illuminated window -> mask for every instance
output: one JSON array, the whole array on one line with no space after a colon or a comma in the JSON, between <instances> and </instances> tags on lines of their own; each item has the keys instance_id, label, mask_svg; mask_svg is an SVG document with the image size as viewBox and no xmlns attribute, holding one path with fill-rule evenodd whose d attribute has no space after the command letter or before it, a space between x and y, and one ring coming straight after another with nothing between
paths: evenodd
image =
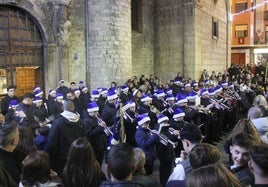
<instances>
[{"instance_id":1,"label":"illuminated window","mask_svg":"<svg viewBox=\"0 0 268 187\"><path fill-rule=\"evenodd\" d=\"M247 37L248 35L248 25L236 25L235 28L235 37Z\"/></svg>"}]
</instances>

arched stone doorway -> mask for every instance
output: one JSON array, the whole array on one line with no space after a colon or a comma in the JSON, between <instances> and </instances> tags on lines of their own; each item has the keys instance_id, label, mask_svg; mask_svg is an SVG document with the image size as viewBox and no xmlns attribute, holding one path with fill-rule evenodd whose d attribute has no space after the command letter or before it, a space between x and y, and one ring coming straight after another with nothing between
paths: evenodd
<instances>
[{"instance_id":1,"label":"arched stone doorway","mask_svg":"<svg viewBox=\"0 0 268 187\"><path fill-rule=\"evenodd\" d=\"M44 51L42 35L38 27L34 18L28 13L22 9L12 6L0 5L0 94L5 94L5 88L10 85L17 85L17 95L22 96L26 92L32 92L34 86L37 85L41 86L44 90L44 75L43 71Z\"/></svg>"}]
</instances>

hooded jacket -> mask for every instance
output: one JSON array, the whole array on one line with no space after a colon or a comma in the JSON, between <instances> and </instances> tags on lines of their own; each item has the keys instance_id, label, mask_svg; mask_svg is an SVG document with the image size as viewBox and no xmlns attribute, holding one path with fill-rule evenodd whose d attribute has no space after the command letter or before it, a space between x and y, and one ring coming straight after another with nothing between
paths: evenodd
<instances>
[{"instance_id":1,"label":"hooded jacket","mask_svg":"<svg viewBox=\"0 0 268 187\"><path fill-rule=\"evenodd\" d=\"M83 123L81 119L79 114L68 111L63 111L60 116L53 121L48 138L48 142L45 148L45 150L49 155L52 161L52 166L54 166L55 171L59 173L61 173L64 166L66 162L67 158L68 151L70 146L75 139L79 138L84 136L83 129Z\"/></svg>"}]
</instances>

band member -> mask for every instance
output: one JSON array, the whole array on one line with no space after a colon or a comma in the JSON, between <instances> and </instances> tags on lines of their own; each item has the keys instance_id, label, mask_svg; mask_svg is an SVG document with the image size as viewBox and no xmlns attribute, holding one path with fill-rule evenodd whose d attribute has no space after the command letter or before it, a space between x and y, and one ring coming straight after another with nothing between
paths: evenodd
<instances>
[{"instance_id":1,"label":"band member","mask_svg":"<svg viewBox=\"0 0 268 187\"><path fill-rule=\"evenodd\" d=\"M160 163L159 172L160 178L160 182L164 187L172 171L172 167L175 159L174 150L173 144L174 146L175 144L176 143L172 143L170 140L171 133L170 135L169 130L170 124L167 122L169 122L169 118L166 116L162 114L161 113L158 117L158 130L160 138L160 140L156 145L156 149L157 155L159 159Z\"/></svg>"},{"instance_id":2,"label":"band member","mask_svg":"<svg viewBox=\"0 0 268 187\"><path fill-rule=\"evenodd\" d=\"M161 113L152 105L152 98L150 96L146 95L144 95L141 99L141 103L137 108L138 115L139 114L143 114L147 113L150 118L151 122L150 124L150 128L154 129L154 128L157 123L157 117L155 117Z\"/></svg>"},{"instance_id":3,"label":"band member","mask_svg":"<svg viewBox=\"0 0 268 187\"><path fill-rule=\"evenodd\" d=\"M121 88L120 96L119 97L122 103L125 103L131 99L131 96L129 92L129 87L127 85L123 85Z\"/></svg>"},{"instance_id":4,"label":"band member","mask_svg":"<svg viewBox=\"0 0 268 187\"><path fill-rule=\"evenodd\" d=\"M98 160L99 164L102 165L102 163L104 155L107 145L107 133L106 135L104 130L105 124L105 122L98 119L98 114L99 108L96 102L90 102L89 104L88 102L87 108L88 116L83 119L84 125L84 132L85 134L92 146L97 160Z\"/></svg>"},{"instance_id":5,"label":"band member","mask_svg":"<svg viewBox=\"0 0 268 187\"><path fill-rule=\"evenodd\" d=\"M166 105L164 110L162 111L160 112L165 115L170 119L172 118L174 110L173 112L173 110L175 106L175 98L172 94L168 94L167 93L166 98L165 100L167 104Z\"/></svg>"},{"instance_id":6,"label":"band member","mask_svg":"<svg viewBox=\"0 0 268 187\"><path fill-rule=\"evenodd\" d=\"M128 101L123 107L122 109L123 113L124 122L126 137L126 143L130 144L131 146L136 147L136 145L135 136L137 128L136 111L136 106L135 102L131 101Z\"/></svg>"},{"instance_id":7,"label":"band member","mask_svg":"<svg viewBox=\"0 0 268 187\"><path fill-rule=\"evenodd\" d=\"M117 103L118 95L116 94L114 90L110 90L107 94L107 102L103 109L101 116L101 117L105 122L107 126L112 126L114 124L117 110Z\"/></svg>"},{"instance_id":8,"label":"band member","mask_svg":"<svg viewBox=\"0 0 268 187\"><path fill-rule=\"evenodd\" d=\"M180 142L178 138L179 134L179 133L182 129L184 125L184 124L188 124L188 122L184 121L185 114L183 110L177 107L177 108L174 109L174 111L172 119L170 121L170 126L173 130L174 129L172 133L174 134L169 138L174 142L177 142L178 146L177 147L179 148L175 149L175 153L176 157L179 157L181 149L182 151L183 149L183 147L181 141Z\"/></svg>"},{"instance_id":9,"label":"band member","mask_svg":"<svg viewBox=\"0 0 268 187\"><path fill-rule=\"evenodd\" d=\"M97 103L99 107L99 112L101 116L102 114L102 112L106 104L107 99L107 95L108 91L107 88L100 88L100 93L99 91L100 95L99 98L97 102Z\"/></svg>"},{"instance_id":10,"label":"band member","mask_svg":"<svg viewBox=\"0 0 268 187\"><path fill-rule=\"evenodd\" d=\"M164 99L166 94L165 93L162 89L158 89L160 90L157 90L155 97L153 97L152 104L153 102L153 107L154 105L157 109L157 110L161 111L165 110L167 103Z\"/></svg>"},{"instance_id":11,"label":"band member","mask_svg":"<svg viewBox=\"0 0 268 187\"><path fill-rule=\"evenodd\" d=\"M155 130L150 130L149 126L150 120L151 122L150 117L145 114L141 114L137 119L138 124L138 128L135 135L135 138L137 146L143 150L146 156L146 161L145 166L146 174L149 175L153 173L154 162L156 158L155 146L159 139L159 136L157 131Z\"/></svg>"},{"instance_id":12,"label":"band member","mask_svg":"<svg viewBox=\"0 0 268 187\"><path fill-rule=\"evenodd\" d=\"M91 97L90 93L87 87L85 87L85 86L81 88L81 94L80 98L81 96L81 100L83 107L83 109L86 110L87 109L87 105L90 101L90 97Z\"/></svg>"}]
</instances>

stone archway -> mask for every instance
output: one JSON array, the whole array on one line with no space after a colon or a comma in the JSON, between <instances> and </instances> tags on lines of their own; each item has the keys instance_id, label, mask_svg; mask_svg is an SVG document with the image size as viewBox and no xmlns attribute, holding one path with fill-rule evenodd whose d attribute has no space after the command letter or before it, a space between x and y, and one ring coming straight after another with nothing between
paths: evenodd
<instances>
[{"instance_id":1,"label":"stone archway","mask_svg":"<svg viewBox=\"0 0 268 187\"><path fill-rule=\"evenodd\" d=\"M17 93L20 97L26 92L32 92L34 85L38 85L44 88L44 72L43 68L44 64L44 51L43 38L41 32L36 23L35 19L28 13L26 11L15 6L0 5L0 89L2 89L9 85L18 85Z\"/></svg>"}]
</instances>

